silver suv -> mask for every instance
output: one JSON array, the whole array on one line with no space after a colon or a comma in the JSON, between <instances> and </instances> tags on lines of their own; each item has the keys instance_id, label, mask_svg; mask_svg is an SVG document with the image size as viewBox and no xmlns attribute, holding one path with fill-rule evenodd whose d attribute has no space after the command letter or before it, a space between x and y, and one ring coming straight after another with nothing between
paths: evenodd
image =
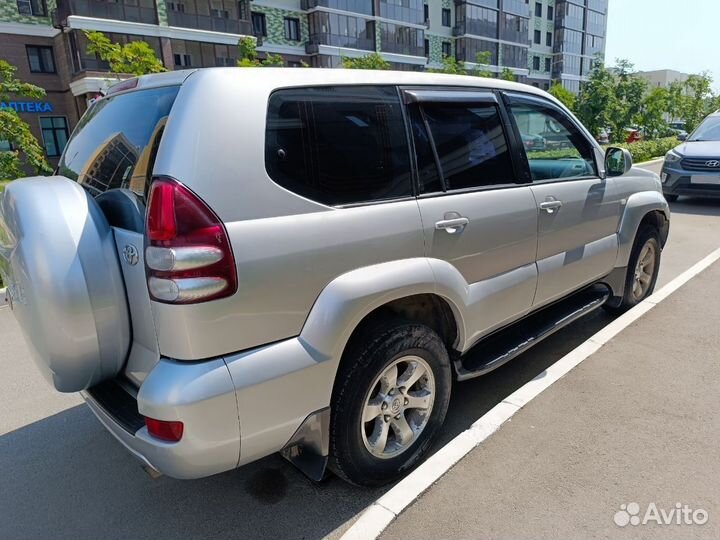
<instances>
[{"instance_id":1,"label":"silver suv","mask_svg":"<svg viewBox=\"0 0 720 540\"><path fill-rule=\"evenodd\" d=\"M657 174L632 168L630 155L617 148L604 153L587 131L558 101L536 88L497 80L436 74L331 70L216 68L145 76L120 84L88 110L69 140L55 177L23 179L8 185L0 205L0 265L13 309L40 369L59 392L81 392L90 408L113 435L147 466L178 479L218 474L279 451L315 480L329 469L354 484L381 485L404 475L424 458L444 421L453 381L475 377L495 369L570 322L602 306L614 310L627 309L652 293L669 227L669 212ZM523 144L543 138L545 145Z\"/></svg>"}]
</instances>

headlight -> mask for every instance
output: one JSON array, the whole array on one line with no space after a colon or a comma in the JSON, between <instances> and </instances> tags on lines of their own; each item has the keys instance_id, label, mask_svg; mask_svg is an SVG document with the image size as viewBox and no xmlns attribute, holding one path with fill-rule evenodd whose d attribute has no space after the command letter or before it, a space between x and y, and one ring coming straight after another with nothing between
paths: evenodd
<instances>
[{"instance_id":1,"label":"headlight","mask_svg":"<svg viewBox=\"0 0 720 540\"><path fill-rule=\"evenodd\" d=\"M665 156L665 162L668 163L674 163L680 161L683 157L674 150L670 150Z\"/></svg>"}]
</instances>

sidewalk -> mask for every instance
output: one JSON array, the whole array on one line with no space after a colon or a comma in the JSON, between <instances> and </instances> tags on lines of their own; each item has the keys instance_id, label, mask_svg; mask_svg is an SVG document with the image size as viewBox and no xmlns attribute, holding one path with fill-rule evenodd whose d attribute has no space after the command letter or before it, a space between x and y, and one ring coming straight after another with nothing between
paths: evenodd
<instances>
[{"instance_id":1,"label":"sidewalk","mask_svg":"<svg viewBox=\"0 0 720 540\"><path fill-rule=\"evenodd\" d=\"M382 539L486 538L720 538L720 361L720 263L716 263L670 296L525 407L455 467L403 513L383 532ZM658 524L651 519L647 524L616 526L615 516L622 524L631 517L620 506L638 502L640 521L654 502L659 518L675 509L676 503L707 512L706 524L674 524Z\"/></svg>"}]
</instances>

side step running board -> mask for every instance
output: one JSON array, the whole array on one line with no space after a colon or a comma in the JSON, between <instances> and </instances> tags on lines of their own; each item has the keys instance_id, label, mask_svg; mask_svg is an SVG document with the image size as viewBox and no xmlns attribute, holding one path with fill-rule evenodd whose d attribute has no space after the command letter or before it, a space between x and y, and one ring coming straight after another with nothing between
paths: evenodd
<instances>
[{"instance_id":1,"label":"side step running board","mask_svg":"<svg viewBox=\"0 0 720 540\"><path fill-rule=\"evenodd\" d=\"M458 380L465 380L483 375L501 366L567 325L602 306L611 294L606 286L600 284L591 286L524 318L513 324L497 331L482 340L459 359L455 360Z\"/></svg>"}]
</instances>

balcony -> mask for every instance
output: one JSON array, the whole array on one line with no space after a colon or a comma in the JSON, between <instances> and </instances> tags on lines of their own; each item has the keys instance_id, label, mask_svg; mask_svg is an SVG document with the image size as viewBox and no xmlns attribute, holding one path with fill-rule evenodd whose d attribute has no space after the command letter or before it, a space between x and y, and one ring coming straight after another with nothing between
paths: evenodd
<instances>
[{"instance_id":1,"label":"balcony","mask_svg":"<svg viewBox=\"0 0 720 540\"><path fill-rule=\"evenodd\" d=\"M64 24L68 16L73 15L105 19L152 24L158 23L154 0L122 0L113 3L96 0L57 0L57 6L53 22L59 25Z\"/></svg>"},{"instance_id":2,"label":"balcony","mask_svg":"<svg viewBox=\"0 0 720 540\"><path fill-rule=\"evenodd\" d=\"M375 51L375 42L374 38L357 37L324 33L314 33L309 36L309 40L306 44L306 54L316 54L319 50L319 45L325 45L343 48L357 49L371 51Z\"/></svg>"},{"instance_id":3,"label":"balcony","mask_svg":"<svg viewBox=\"0 0 720 540\"><path fill-rule=\"evenodd\" d=\"M168 24L171 26L206 30L227 33L245 35L254 35L251 21L218 16L204 15L168 10L167 14L168 18Z\"/></svg>"}]
</instances>

